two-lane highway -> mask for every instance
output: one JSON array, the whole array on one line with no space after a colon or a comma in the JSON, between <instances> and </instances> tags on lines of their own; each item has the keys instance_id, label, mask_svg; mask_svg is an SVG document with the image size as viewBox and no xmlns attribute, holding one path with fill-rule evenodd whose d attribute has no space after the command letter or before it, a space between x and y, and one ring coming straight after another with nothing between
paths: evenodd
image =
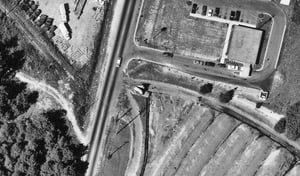
<instances>
[{"instance_id":1,"label":"two-lane highway","mask_svg":"<svg viewBox=\"0 0 300 176\"><path fill-rule=\"evenodd\" d=\"M86 176L96 176L99 164L103 158L103 153L105 134L106 125L108 121L106 120L109 118L109 114L108 114L111 103L112 98L114 91L116 81L118 78L120 70L116 66L117 59L122 56L127 35L131 20L135 0L130 0L125 2L123 1L117 1L114 9L114 13L118 13L117 10L122 5L123 7L119 17L113 17L115 18L119 18L120 22L117 26L110 26L113 27L117 27L118 30L116 38L109 38L115 41L109 41L113 43L113 48L110 52L110 58L106 58L109 62L104 76L105 80L103 83L103 88L100 94L100 101L97 112L98 111L94 125L90 142L89 151L87 158L89 165Z\"/></svg>"}]
</instances>

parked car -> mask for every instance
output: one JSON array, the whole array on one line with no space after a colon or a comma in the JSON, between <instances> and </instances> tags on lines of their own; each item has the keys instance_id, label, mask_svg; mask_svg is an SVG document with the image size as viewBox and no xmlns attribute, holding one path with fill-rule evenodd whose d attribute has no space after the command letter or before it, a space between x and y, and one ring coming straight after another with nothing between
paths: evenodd
<instances>
[{"instance_id":1,"label":"parked car","mask_svg":"<svg viewBox=\"0 0 300 176\"><path fill-rule=\"evenodd\" d=\"M52 25L49 30L50 33L54 33L54 32L57 28L57 26L56 25Z\"/></svg>"},{"instance_id":2,"label":"parked car","mask_svg":"<svg viewBox=\"0 0 300 176\"><path fill-rule=\"evenodd\" d=\"M31 4L31 9L34 11L38 9L38 5L36 4L32 5Z\"/></svg>"},{"instance_id":3,"label":"parked car","mask_svg":"<svg viewBox=\"0 0 300 176\"><path fill-rule=\"evenodd\" d=\"M198 11L198 6L195 2L192 6L192 10L191 13L196 13L197 9Z\"/></svg>"},{"instance_id":4,"label":"parked car","mask_svg":"<svg viewBox=\"0 0 300 176\"><path fill-rule=\"evenodd\" d=\"M204 16L206 16L207 10L207 6L205 5L203 5L202 9L202 13L200 13Z\"/></svg>"},{"instance_id":5,"label":"parked car","mask_svg":"<svg viewBox=\"0 0 300 176\"><path fill-rule=\"evenodd\" d=\"M239 66L237 65L227 65L227 68L230 70L239 70Z\"/></svg>"},{"instance_id":6,"label":"parked car","mask_svg":"<svg viewBox=\"0 0 300 176\"><path fill-rule=\"evenodd\" d=\"M38 26L42 26L46 21L48 17L47 15L43 14L39 17L38 21L36 21L36 25Z\"/></svg>"},{"instance_id":7,"label":"parked car","mask_svg":"<svg viewBox=\"0 0 300 176\"><path fill-rule=\"evenodd\" d=\"M30 17L31 20L34 21L37 19L38 15L35 13L33 13Z\"/></svg>"},{"instance_id":8,"label":"parked car","mask_svg":"<svg viewBox=\"0 0 300 176\"><path fill-rule=\"evenodd\" d=\"M42 10L41 9L37 9L34 13L35 14L38 16L41 14Z\"/></svg>"},{"instance_id":9,"label":"parked car","mask_svg":"<svg viewBox=\"0 0 300 176\"><path fill-rule=\"evenodd\" d=\"M169 57L173 57L175 55L171 52L163 52L163 56Z\"/></svg>"},{"instance_id":10,"label":"parked car","mask_svg":"<svg viewBox=\"0 0 300 176\"><path fill-rule=\"evenodd\" d=\"M35 12L31 9L29 9L27 12L27 13L29 17Z\"/></svg>"},{"instance_id":11,"label":"parked car","mask_svg":"<svg viewBox=\"0 0 300 176\"><path fill-rule=\"evenodd\" d=\"M194 60L193 63L194 64L204 65L204 61L196 60Z\"/></svg>"},{"instance_id":12,"label":"parked car","mask_svg":"<svg viewBox=\"0 0 300 176\"><path fill-rule=\"evenodd\" d=\"M212 16L213 14L213 9L209 9L208 12L207 16Z\"/></svg>"},{"instance_id":13,"label":"parked car","mask_svg":"<svg viewBox=\"0 0 300 176\"><path fill-rule=\"evenodd\" d=\"M216 64L213 62L205 62L206 67L207 66L214 67Z\"/></svg>"},{"instance_id":14,"label":"parked car","mask_svg":"<svg viewBox=\"0 0 300 176\"><path fill-rule=\"evenodd\" d=\"M46 22L45 23L46 26L50 27L53 23L54 19L52 18L47 18Z\"/></svg>"},{"instance_id":15,"label":"parked car","mask_svg":"<svg viewBox=\"0 0 300 176\"><path fill-rule=\"evenodd\" d=\"M220 8L218 7L216 7L215 12L215 16L218 16L219 18L220 12Z\"/></svg>"},{"instance_id":16,"label":"parked car","mask_svg":"<svg viewBox=\"0 0 300 176\"><path fill-rule=\"evenodd\" d=\"M119 56L116 62L116 67L120 67L122 61L122 57L120 56Z\"/></svg>"},{"instance_id":17,"label":"parked car","mask_svg":"<svg viewBox=\"0 0 300 176\"><path fill-rule=\"evenodd\" d=\"M235 18L235 14L236 12L235 11L231 11L230 16L230 20L234 20Z\"/></svg>"},{"instance_id":18,"label":"parked car","mask_svg":"<svg viewBox=\"0 0 300 176\"><path fill-rule=\"evenodd\" d=\"M217 66L224 68L226 68L226 64L218 63Z\"/></svg>"},{"instance_id":19,"label":"parked car","mask_svg":"<svg viewBox=\"0 0 300 176\"><path fill-rule=\"evenodd\" d=\"M236 13L235 20L238 21L240 20L241 13L242 12L238 10L237 12L236 10Z\"/></svg>"}]
</instances>

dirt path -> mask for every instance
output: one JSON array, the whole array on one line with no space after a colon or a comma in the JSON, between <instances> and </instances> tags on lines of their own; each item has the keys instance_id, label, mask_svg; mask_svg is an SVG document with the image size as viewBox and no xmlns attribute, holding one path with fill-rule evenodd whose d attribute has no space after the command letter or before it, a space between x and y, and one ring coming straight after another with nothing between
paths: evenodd
<instances>
[{"instance_id":1,"label":"dirt path","mask_svg":"<svg viewBox=\"0 0 300 176\"><path fill-rule=\"evenodd\" d=\"M143 127L142 122L140 118L138 118L133 121L133 125L128 126L134 131L133 134L136 134L131 137L132 141L131 139L130 155L131 153L129 160L127 168L125 174L125 176L133 176L137 175L138 172L141 167L142 163L142 158L143 158L142 154L144 153L144 146L143 142L144 140L143 131ZM136 101L135 101L130 93L128 93L128 97L130 102L131 103L133 108L132 110L133 114L138 114L139 112L138 106Z\"/></svg>"},{"instance_id":2,"label":"dirt path","mask_svg":"<svg viewBox=\"0 0 300 176\"><path fill-rule=\"evenodd\" d=\"M87 139L88 139L85 134L82 133L77 123L74 113L73 108L74 110L73 104L72 104L61 94L54 88L46 84L45 82L39 81L32 77L24 73L20 72L19 71L16 75L16 78L23 82L27 83L28 84L28 88L34 90L41 91L45 92L54 98L62 107L64 109L67 111L67 115L66 115L68 119L71 123L73 127L73 129L79 141L85 145L89 144Z\"/></svg>"}]
</instances>

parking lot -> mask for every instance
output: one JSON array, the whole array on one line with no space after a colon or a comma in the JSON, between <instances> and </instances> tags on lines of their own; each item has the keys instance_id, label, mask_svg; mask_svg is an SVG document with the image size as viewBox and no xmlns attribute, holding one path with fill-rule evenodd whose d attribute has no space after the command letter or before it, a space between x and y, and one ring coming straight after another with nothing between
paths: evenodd
<instances>
[{"instance_id":1,"label":"parking lot","mask_svg":"<svg viewBox=\"0 0 300 176\"><path fill-rule=\"evenodd\" d=\"M227 24L208 20L190 17L189 14L192 8L183 1L177 1L173 0L169 1L165 0L157 0L155 1L145 1L143 7L142 16L140 19L138 30L136 36L136 40L139 45L150 47L162 50L172 51L176 54L207 60L217 60L221 57L228 26ZM161 29L166 28L166 31Z\"/></svg>"},{"instance_id":2,"label":"parking lot","mask_svg":"<svg viewBox=\"0 0 300 176\"><path fill-rule=\"evenodd\" d=\"M203 6L207 6L207 11L206 15L209 15L208 12L211 11L213 16L217 16L221 18L226 19L253 24L257 25L258 14L262 11L255 9L255 6L249 6L250 2L249 0L193 0L192 3L198 5L198 9L197 13L202 13L203 7ZM220 11L217 13L215 12Z\"/></svg>"}]
</instances>

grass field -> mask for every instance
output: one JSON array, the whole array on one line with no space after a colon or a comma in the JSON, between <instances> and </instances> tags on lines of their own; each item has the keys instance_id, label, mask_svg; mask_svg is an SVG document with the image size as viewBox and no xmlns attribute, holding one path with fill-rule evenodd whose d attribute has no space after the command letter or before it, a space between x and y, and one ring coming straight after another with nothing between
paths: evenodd
<instances>
[{"instance_id":1,"label":"grass field","mask_svg":"<svg viewBox=\"0 0 300 176\"><path fill-rule=\"evenodd\" d=\"M205 106L197 104L196 101L187 97L157 93L153 93L151 98L150 111L150 133L151 135L149 153L149 159L146 168L145 176L156 174L156 175L173 176L191 175L210 176L214 175L237 176L252 176L257 173L259 176L274 175L284 175L288 170L294 166L295 157L289 151L281 147L276 143L256 130L246 125L223 113L216 112ZM164 143L162 141L168 133L168 138Z\"/></svg>"},{"instance_id":2,"label":"grass field","mask_svg":"<svg viewBox=\"0 0 300 176\"><path fill-rule=\"evenodd\" d=\"M278 67L277 69L279 74L282 75L282 80L278 83L274 83L278 85L272 89L269 100L270 103L269 106L271 108L275 111L281 113L285 113L287 107L292 104L296 102L300 101L300 90L299 92L300 84L300 56L300 38L298 37L300 34L300 1L297 0L295 5L293 14L291 18L288 22L289 22L287 29L280 58ZM293 7L293 4L290 6Z\"/></svg>"},{"instance_id":3,"label":"grass field","mask_svg":"<svg viewBox=\"0 0 300 176\"><path fill-rule=\"evenodd\" d=\"M188 6L185 1L167 0L155 0L153 1L145 1L142 13L143 17L141 17L138 26L138 30L135 37L137 42L141 45L156 48L162 50L169 50L175 53L186 56L190 56L199 58L216 60L221 56L228 26L227 24L196 18L188 17L191 10L191 6ZM167 27L166 31L161 32L161 28Z\"/></svg>"}]
</instances>

